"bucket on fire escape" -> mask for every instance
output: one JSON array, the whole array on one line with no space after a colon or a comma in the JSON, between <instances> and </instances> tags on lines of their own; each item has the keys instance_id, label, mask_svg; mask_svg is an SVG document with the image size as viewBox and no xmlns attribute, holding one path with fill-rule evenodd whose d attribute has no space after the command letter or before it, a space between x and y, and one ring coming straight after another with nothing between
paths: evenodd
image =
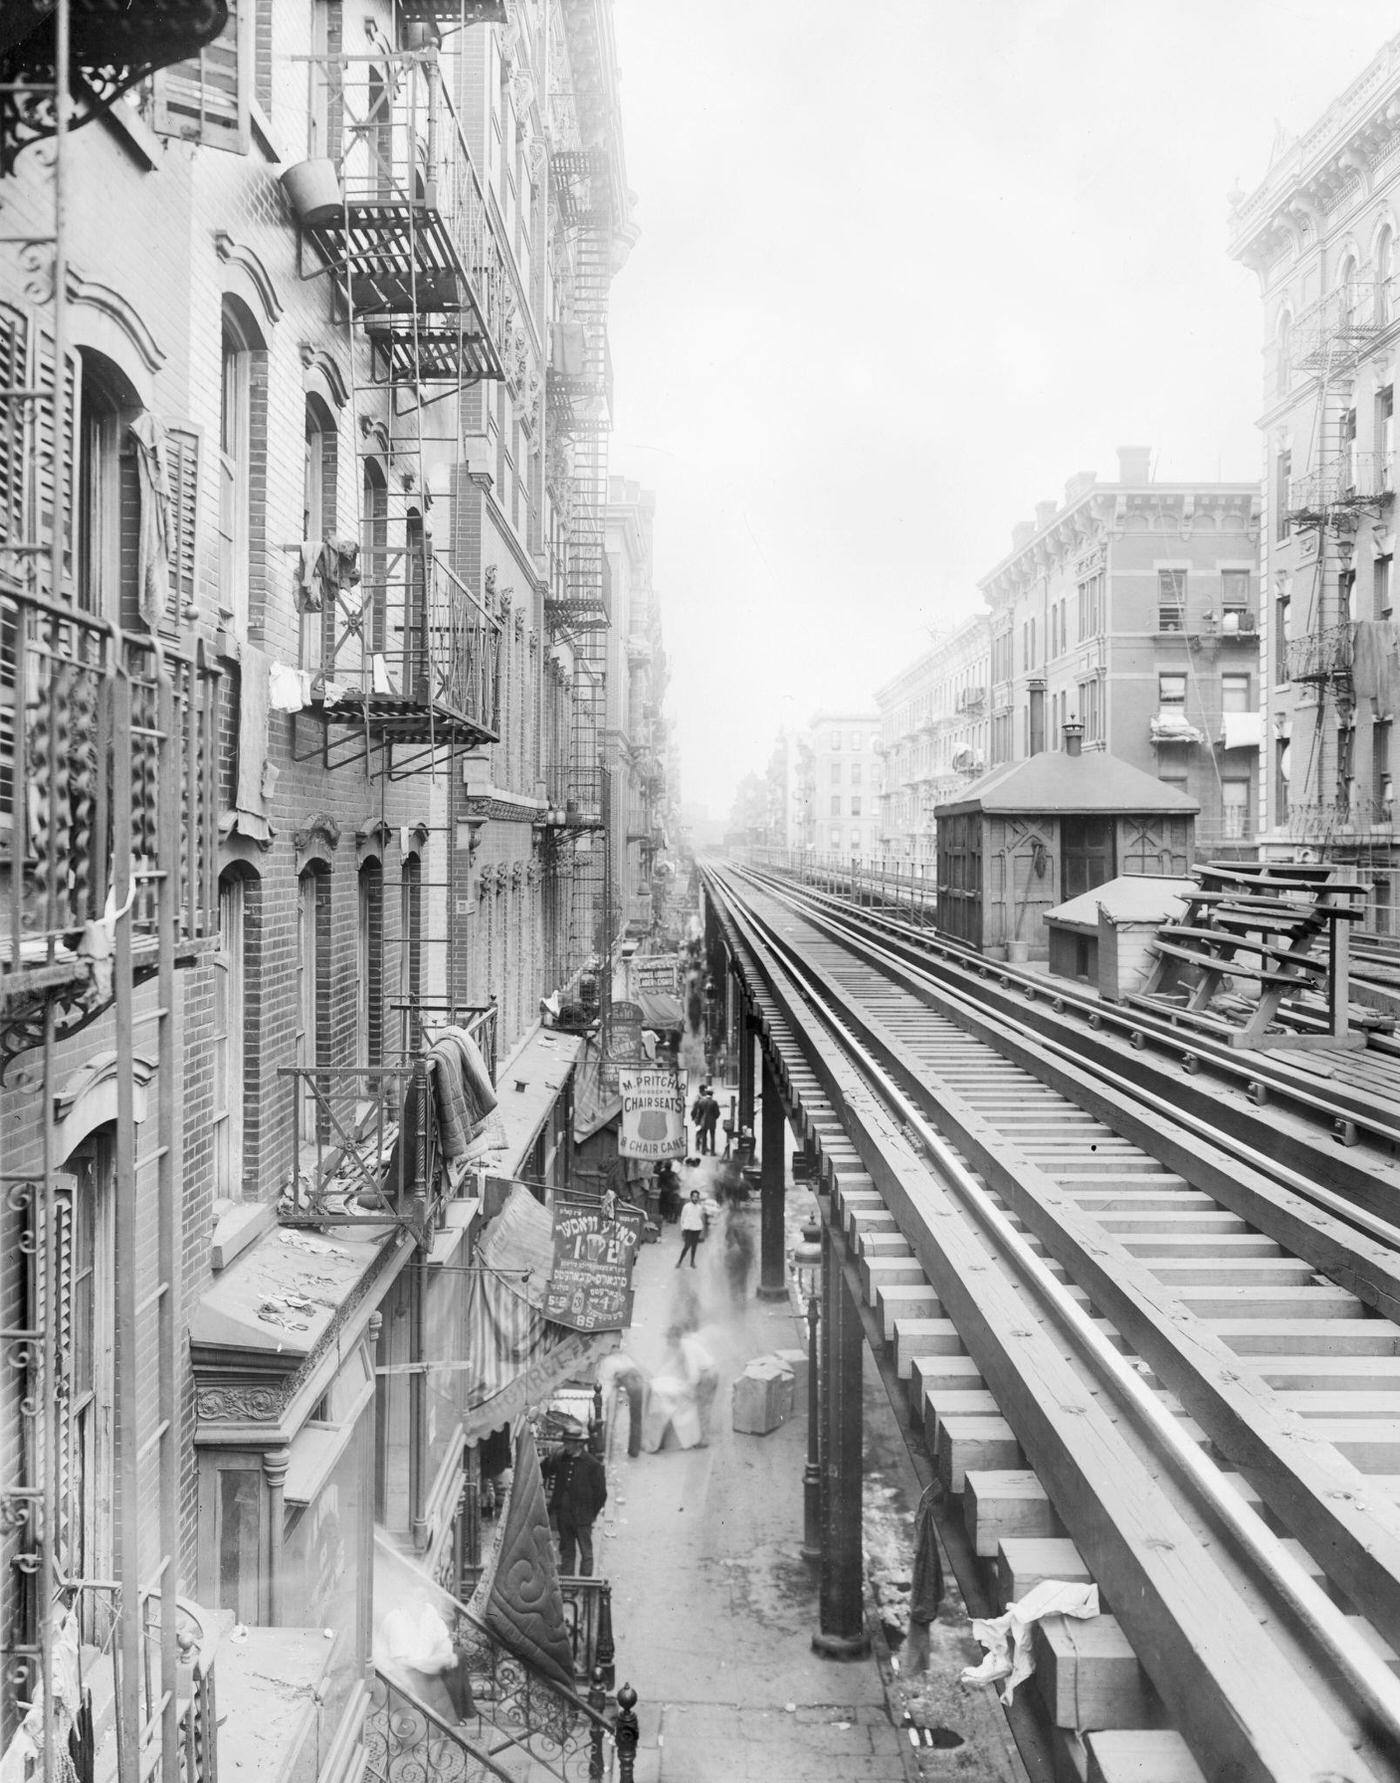
<instances>
[{"instance_id":1,"label":"bucket on fire escape","mask_svg":"<svg viewBox=\"0 0 1400 1783\"><path fill-rule=\"evenodd\" d=\"M342 214L343 198L336 161L326 158L313 158L288 167L280 177L280 182L297 220L305 227L323 227L334 223Z\"/></svg>"}]
</instances>

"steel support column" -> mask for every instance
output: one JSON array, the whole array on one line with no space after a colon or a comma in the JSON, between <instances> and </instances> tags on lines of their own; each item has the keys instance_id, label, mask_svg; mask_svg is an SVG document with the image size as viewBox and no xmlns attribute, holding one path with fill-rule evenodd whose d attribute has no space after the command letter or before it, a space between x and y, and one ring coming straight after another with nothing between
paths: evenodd
<instances>
[{"instance_id":1,"label":"steel support column","mask_svg":"<svg viewBox=\"0 0 1400 1783\"><path fill-rule=\"evenodd\" d=\"M826 1226L823 1230L822 1409L822 1545L819 1582L819 1630L811 1637L814 1651L839 1660L862 1657L870 1650L864 1623L862 1526L863 1399L863 1327Z\"/></svg>"},{"instance_id":2,"label":"steel support column","mask_svg":"<svg viewBox=\"0 0 1400 1783\"><path fill-rule=\"evenodd\" d=\"M786 1297L785 1211L786 1117L779 1084L766 1052L763 1061L761 1155L761 1264L758 1294L761 1299L782 1299ZM746 1054L752 1058L752 1041L746 1041Z\"/></svg>"},{"instance_id":3,"label":"steel support column","mask_svg":"<svg viewBox=\"0 0 1400 1783\"><path fill-rule=\"evenodd\" d=\"M754 1065L755 1033L745 999L741 999L741 1003L737 1025L738 1065L738 1104L737 1120L740 1131L754 1132L755 1072Z\"/></svg>"}]
</instances>

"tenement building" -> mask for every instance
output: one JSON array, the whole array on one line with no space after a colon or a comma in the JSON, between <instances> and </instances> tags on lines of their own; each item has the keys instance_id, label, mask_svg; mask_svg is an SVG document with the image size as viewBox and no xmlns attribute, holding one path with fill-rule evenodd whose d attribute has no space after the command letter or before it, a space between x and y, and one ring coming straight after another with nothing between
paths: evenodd
<instances>
[{"instance_id":1,"label":"tenement building","mask_svg":"<svg viewBox=\"0 0 1400 1783\"><path fill-rule=\"evenodd\" d=\"M821 855L834 855L868 861L878 854L881 765L878 750L882 725L876 713L822 712L815 714L808 725L798 757L798 804L803 816L802 846Z\"/></svg>"},{"instance_id":2,"label":"tenement building","mask_svg":"<svg viewBox=\"0 0 1400 1783\"><path fill-rule=\"evenodd\" d=\"M1260 742L1259 494L1253 483L1154 482L1147 448L1121 448L1117 481L1102 484L1091 471L1070 478L1062 500L1037 503L1034 520L1013 528L1013 549L980 584L990 610L988 767L1061 747L1066 720L1082 723L1084 750L1105 750L1170 784L1198 803L1197 850L1207 858L1254 848Z\"/></svg>"},{"instance_id":3,"label":"tenement building","mask_svg":"<svg viewBox=\"0 0 1400 1783\"><path fill-rule=\"evenodd\" d=\"M475 1166L548 1183L566 1170L571 1037L541 1032L540 1007L611 945L600 863L606 852L608 290L629 238L608 0L234 1L97 9L61 0L0 31L0 627L0 1316L11 1362L0 1380L0 1751L30 1753L36 1698L68 1711L80 1773L194 1779L226 1775L332 1780L356 1776L388 1713L373 1661L382 1566L398 1554L457 1586L473 1540L461 1513L472 1457L464 1369L425 1376L424 1354L462 1355ZM505 1084L497 1114L435 1160L413 1136L450 1026L468 1085ZM621 661L656 650L655 619L638 595ZM626 810L639 888L656 794ZM83 1655L81 1702L56 1656Z\"/></svg>"},{"instance_id":4,"label":"tenement building","mask_svg":"<svg viewBox=\"0 0 1400 1783\"><path fill-rule=\"evenodd\" d=\"M668 674L659 609L653 583L654 494L625 479L611 478L607 519L607 557L610 616L606 695L607 725L604 755L611 805L610 840L611 934L620 929L637 941L652 933L657 919L655 870L668 845L666 739L661 708Z\"/></svg>"},{"instance_id":5,"label":"tenement building","mask_svg":"<svg viewBox=\"0 0 1400 1783\"><path fill-rule=\"evenodd\" d=\"M936 860L934 808L956 798L988 765L988 699L990 664L990 633L987 615L980 613L947 631L931 648L876 692L876 704L881 716L881 734L877 748L882 766L879 856L896 864L906 862L931 869Z\"/></svg>"},{"instance_id":6,"label":"tenement building","mask_svg":"<svg viewBox=\"0 0 1400 1783\"><path fill-rule=\"evenodd\" d=\"M1305 135L1277 149L1261 186L1233 199L1230 252L1257 274L1264 303L1265 384L1260 424L1264 436L1263 668L1266 751L1260 844L1263 855L1292 856L1299 850L1358 869L1372 887L1372 923L1387 932L1395 926L1394 729L1400 694L1395 647L1395 392L1400 313L1395 286L1397 214L1400 210L1400 44L1394 38Z\"/></svg>"}]
</instances>

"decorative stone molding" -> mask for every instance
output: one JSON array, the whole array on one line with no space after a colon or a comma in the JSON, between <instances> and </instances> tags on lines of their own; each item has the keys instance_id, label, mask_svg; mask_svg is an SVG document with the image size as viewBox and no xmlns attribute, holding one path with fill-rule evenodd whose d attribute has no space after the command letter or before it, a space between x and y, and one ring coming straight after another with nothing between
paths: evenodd
<instances>
[{"instance_id":1,"label":"decorative stone molding","mask_svg":"<svg viewBox=\"0 0 1400 1783\"><path fill-rule=\"evenodd\" d=\"M337 408L343 408L348 400L349 390L340 366L332 356L312 343L303 341L299 345L299 355L304 368L303 386L308 392L317 394Z\"/></svg>"},{"instance_id":2,"label":"decorative stone molding","mask_svg":"<svg viewBox=\"0 0 1400 1783\"><path fill-rule=\"evenodd\" d=\"M357 857L361 863L370 858L383 859L393 837L393 829L383 818L364 820L356 829Z\"/></svg>"},{"instance_id":3,"label":"decorative stone molding","mask_svg":"<svg viewBox=\"0 0 1400 1783\"><path fill-rule=\"evenodd\" d=\"M296 857L297 872L301 872L309 860L315 858L326 859L338 847L341 836L341 827L328 813L315 813L304 827L294 832L292 839Z\"/></svg>"},{"instance_id":4,"label":"decorative stone molding","mask_svg":"<svg viewBox=\"0 0 1400 1783\"><path fill-rule=\"evenodd\" d=\"M101 284L83 279L70 268L67 283L69 298L73 304L91 308L99 312L126 337L147 369L154 374L164 365L167 356L132 305L119 293Z\"/></svg>"},{"instance_id":5,"label":"decorative stone molding","mask_svg":"<svg viewBox=\"0 0 1400 1783\"><path fill-rule=\"evenodd\" d=\"M224 229L214 231L214 248L220 261L241 269L246 275L257 295L267 322L274 326L281 318L284 308L270 274L253 248L237 243Z\"/></svg>"}]
</instances>

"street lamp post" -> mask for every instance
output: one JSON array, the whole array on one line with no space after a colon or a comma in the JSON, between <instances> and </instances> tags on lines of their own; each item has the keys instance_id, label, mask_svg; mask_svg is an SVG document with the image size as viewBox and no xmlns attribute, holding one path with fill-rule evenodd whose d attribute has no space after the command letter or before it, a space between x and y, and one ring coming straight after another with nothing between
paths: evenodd
<instances>
[{"instance_id":1,"label":"street lamp post","mask_svg":"<svg viewBox=\"0 0 1400 1783\"><path fill-rule=\"evenodd\" d=\"M814 1290L808 1297L806 1312L808 1328L808 1422L807 1459L804 1474L804 1537L801 1551L805 1559L814 1560L820 1557L821 1526L820 1386L819 1375L819 1334L820 1306L817 1294Z\"/></svg>"}]
</instances>

